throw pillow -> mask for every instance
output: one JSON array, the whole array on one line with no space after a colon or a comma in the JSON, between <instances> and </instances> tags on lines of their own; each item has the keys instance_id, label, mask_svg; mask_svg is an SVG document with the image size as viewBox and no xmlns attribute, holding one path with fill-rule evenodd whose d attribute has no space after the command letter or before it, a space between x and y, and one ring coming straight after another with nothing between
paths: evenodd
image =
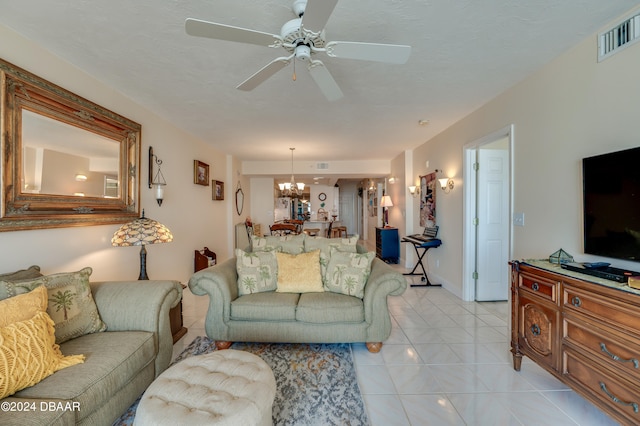
<instances>
[{"instance_id":1,"label":"throw pillow","mask_svg":"<svg viewBox=\"0 0 640 426\"><path fill-rule=\"evenodd\" d=\"M236 259L236 265L238 276L238 294L242 295L276 290L277 286L277 276L278 266L275 251L251 252L246 252L241 249L235 249Z\"/></svg>"},{"instance_id":2,"label":"throw pillow","mask_svg":"<svg viewBox=\"0 0 640 426\"><path fill-rule=\"evenodd\" d=\"M362 298L364 297L364 288L368 279L371 269L372 262L375 256L375 252L361 253L342 252L333 248L327 267L325 279L325 289L329 291Z\"/></svg>"},{"instance_id":3,"label":"throw pillow","mask_svg":"<svg viewBox=\"0 0 640 426\"><path fill-rule=\"evenodd\" d=\"M277 250L285 253L296 254L304 252L304 234L297 235L275 236L257 237L252 234L252 251L256 252L261 251Z\"/></svg>"},{"instance_id":4,"label":"throw pillow","mask_svg":"<svg viewBox=\"0 0 640 426\"><path fill-rule=\"evenodd\" d=\"M49 302L47 312L55 323L56 343L60 344L73 338L92 333L106 331L106 326L100 317L91 293L89 278L92 272L92 268L88 267L76 272L54 274L28 280L14 281L0 281L0 288L7 288L9 293L20 294L28 292L43 284L47 289Z\"/></svg>"},{"instance_id":5,"label":"throw pillow","mask_svg":"<svg viewBox=\"0 0 640 426\"><path fill-rule=\"evenodd\" d=\"M323 253L330 257L332 247L338 249L344 252L350 252L357 253L357 242L360 235L355 235L348 238L336 238L314 237L308 237L304 239L305 251L308 252L319 249Z\"/></svg>"},{"instance_id":6,"label":"throw pillow","mask_svg":"<svg viewBox=\"0 0 640 426\"><path fill-rule=\"evenodd\" d=\"M276 254L278 266L277 292L293 293L324 292L319 259L320 251L316 250L311 252L295 255L277 252Z\"/></svg>"},{"instance_id":7,"label":"throw pillow","mask_svg":"<svg viewBox=\"0 0 640 426\"><path fill-rule=\"evenodd\" d=\"M34 385L55 372L67 367L84 362L84 355L64 356L61 352L59 346L54 343L54 323L46 312L39 312L33 318L23 321L19 321L0 328L0 365L2 366L3 378L0 382L0 400L22 389Z\"/></svg>"},{"instance_id":8,"label":"throw pillow","mask_svg":"<svg viewBox=\"0 0 640 426\"><path fill-rule=\"evenodd\" d=\"M20 270L15 272L0 274L0 281L13 281L36 278L42 276L39 265L34 265L26 269ZM12 294L7 291L9 290L1 286L0 287L0 300L15 296L17 294Z\"/></svg>"},{"instance_id":9,"label":"throw pillow","mask_svg":"<svg viewBox=\"0 0 640 426\"><path fill-rule=\"evenodd\" d=\"M348 238L336 238L314 237L309 237L305 238L305 251L309 252L318 249L321 251L320 256L321 274L324 280L326 277L326 268L328 264L328 261L331 255L331 250L334 248L344 252L350 252L357 253L357 243L359 236L357 234Z\"/></svg>"},{"instance_id":10,"label":"throw pillow","mask_svg":"<svg viewBox=\"0 0 640 426\"><path fill-rule=\"evenodd\" d=\"M4 300L0 300L0 327L4 327L12 323L26 320L31 318L40 312L46 312L48 303L47 297L48 297L46 288L43 285L28 293L15 296Z\"/></svg>"}]
</instances>

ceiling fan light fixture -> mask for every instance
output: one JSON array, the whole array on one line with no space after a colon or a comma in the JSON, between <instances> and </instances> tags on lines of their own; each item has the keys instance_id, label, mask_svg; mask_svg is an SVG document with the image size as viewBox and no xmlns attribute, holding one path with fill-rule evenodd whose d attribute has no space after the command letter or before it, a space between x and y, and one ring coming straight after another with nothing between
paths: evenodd
<instances>
[{"instance_id":1,"label":"ceiling fan light fixture","mask_svg":"<svg viewBox=\"0 0 640 426\"><path fill-rule=\"evenodd\" d=\"M311 50L309 46L308 45L300 44L302 45L298 45L295 49L295 55L296 59L306 62L310 60L311 56Z\"/></svg>"}]
</instances>

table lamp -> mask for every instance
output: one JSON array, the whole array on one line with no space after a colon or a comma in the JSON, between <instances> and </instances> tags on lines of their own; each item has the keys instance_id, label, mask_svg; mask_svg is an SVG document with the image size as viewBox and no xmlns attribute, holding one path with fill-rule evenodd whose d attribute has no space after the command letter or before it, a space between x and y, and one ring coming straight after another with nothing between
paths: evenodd
<instances>
[{"instance_id":1,"label":"table lamp","mask_svg":"<svg viewBox=\"0 0 640 426\"><path fill-rule=\"evenodd\" d=\"M389 195L383 195L381 199L380 206L383 207L384 211L383 222L383 227L387 227L388 223L388 207L392 207L393 205L392 201Z\"/></svg>"},{"instance_id":2,"label":"table lamp","mask_svg":"<svg viewBox=\"0 0 640 426\"><path fill-rule=\"evenodd\" d=\"M112 245L121 247L132 246L141 246L140 255L140 272L138 280L149 280L146 270L146 245L173 242L173 237L170 230L162 224L152 219L145 218L143 209L142 217L121 226L114 234L111 241Z\"/></svg>"}]
</instances>

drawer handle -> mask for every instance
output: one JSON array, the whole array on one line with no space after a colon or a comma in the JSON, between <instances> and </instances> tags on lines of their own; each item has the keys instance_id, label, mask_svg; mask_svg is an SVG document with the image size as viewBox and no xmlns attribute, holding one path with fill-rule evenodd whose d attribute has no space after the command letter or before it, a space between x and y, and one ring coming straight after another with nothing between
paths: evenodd
<instances>
[{"instance_id":1,"label":"drawer handle","mask_svg":"<svg viewBox=\"0 0 640 426\"><path fill-rule=\"evenodd\" d=\"M536 282L534 282L531 287L533 291L538 291L539 289L539 284Z\"/></svg>"},{"instance_id":2,"label":"drawer handle","mask_svg":"<svg viewBox=\"0 0 640 426\"><path fill-rule=\"evenodd\" d=\"M628 359L623 359L616 355L612 353L607 349L605 344L601 342L599 345L600 345L601 351L608 355L611 358L615 361L624 362L629 362L633 363L634 367L634 368L638 369L639 367L639 362L638 360L634 358Z\"/></svg>"},{"instance_id":3,"label":"drawer handle","mask_svg":"<svg viewBox=\"0 0 640 426\"><path fill-rule=\"evenodd\" d=\"M540 335L541 331L540 327L536 324L533 324L531 327L531 332L536 336Z\"/></svg>"},{"instance_id":4,"label":"drawer handle","mask_svg":"<svg viewBox=\"0 0 640 426\"><path fill-rule=\"evenodd\" d=\"M635 413L638 413L639 409L638 403L632 402L626 402L621 400L617 397L610 393L603 382L599 382L600 387L603 392L613 401L622 405L628 406L632 407Z\"/></svg>"},{"instance_id":5,"label":"drawer handle","mask_svg":"<svg viewBox=\"0 0 640 426\"><path fill-rule=\"evenodd\" d=\"M580 298L577 296L573 296L571 300L571 304L575 307L580 307L582 303Z\"/></svg>"}]
</instances>

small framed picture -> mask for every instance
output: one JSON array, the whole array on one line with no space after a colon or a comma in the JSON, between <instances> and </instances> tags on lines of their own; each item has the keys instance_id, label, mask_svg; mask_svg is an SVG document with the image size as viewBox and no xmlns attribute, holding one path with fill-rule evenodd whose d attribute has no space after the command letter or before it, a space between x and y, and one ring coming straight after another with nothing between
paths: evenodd
<instances>
[{"instance_id":1,"label":"small framed picture","mask_svg":"<svg viewBox=\"0 0 640 426\"><path fill-rule=\"evenodd\" d=\"M209 186L209 165L205 163L198 160L194 160L194 183L200 185Z\"/></svg>"},{"instance_id":2,"label":"small framed picture","mask_svg":"<svg viewBox=\"0 0 640 426\"><path fill-rule=\"evenodd\" d=\"M215 180L212 180L213 191L213 195L212 199L215 200L224 200L224 182Z\"/></svg>"}]
</instances>

